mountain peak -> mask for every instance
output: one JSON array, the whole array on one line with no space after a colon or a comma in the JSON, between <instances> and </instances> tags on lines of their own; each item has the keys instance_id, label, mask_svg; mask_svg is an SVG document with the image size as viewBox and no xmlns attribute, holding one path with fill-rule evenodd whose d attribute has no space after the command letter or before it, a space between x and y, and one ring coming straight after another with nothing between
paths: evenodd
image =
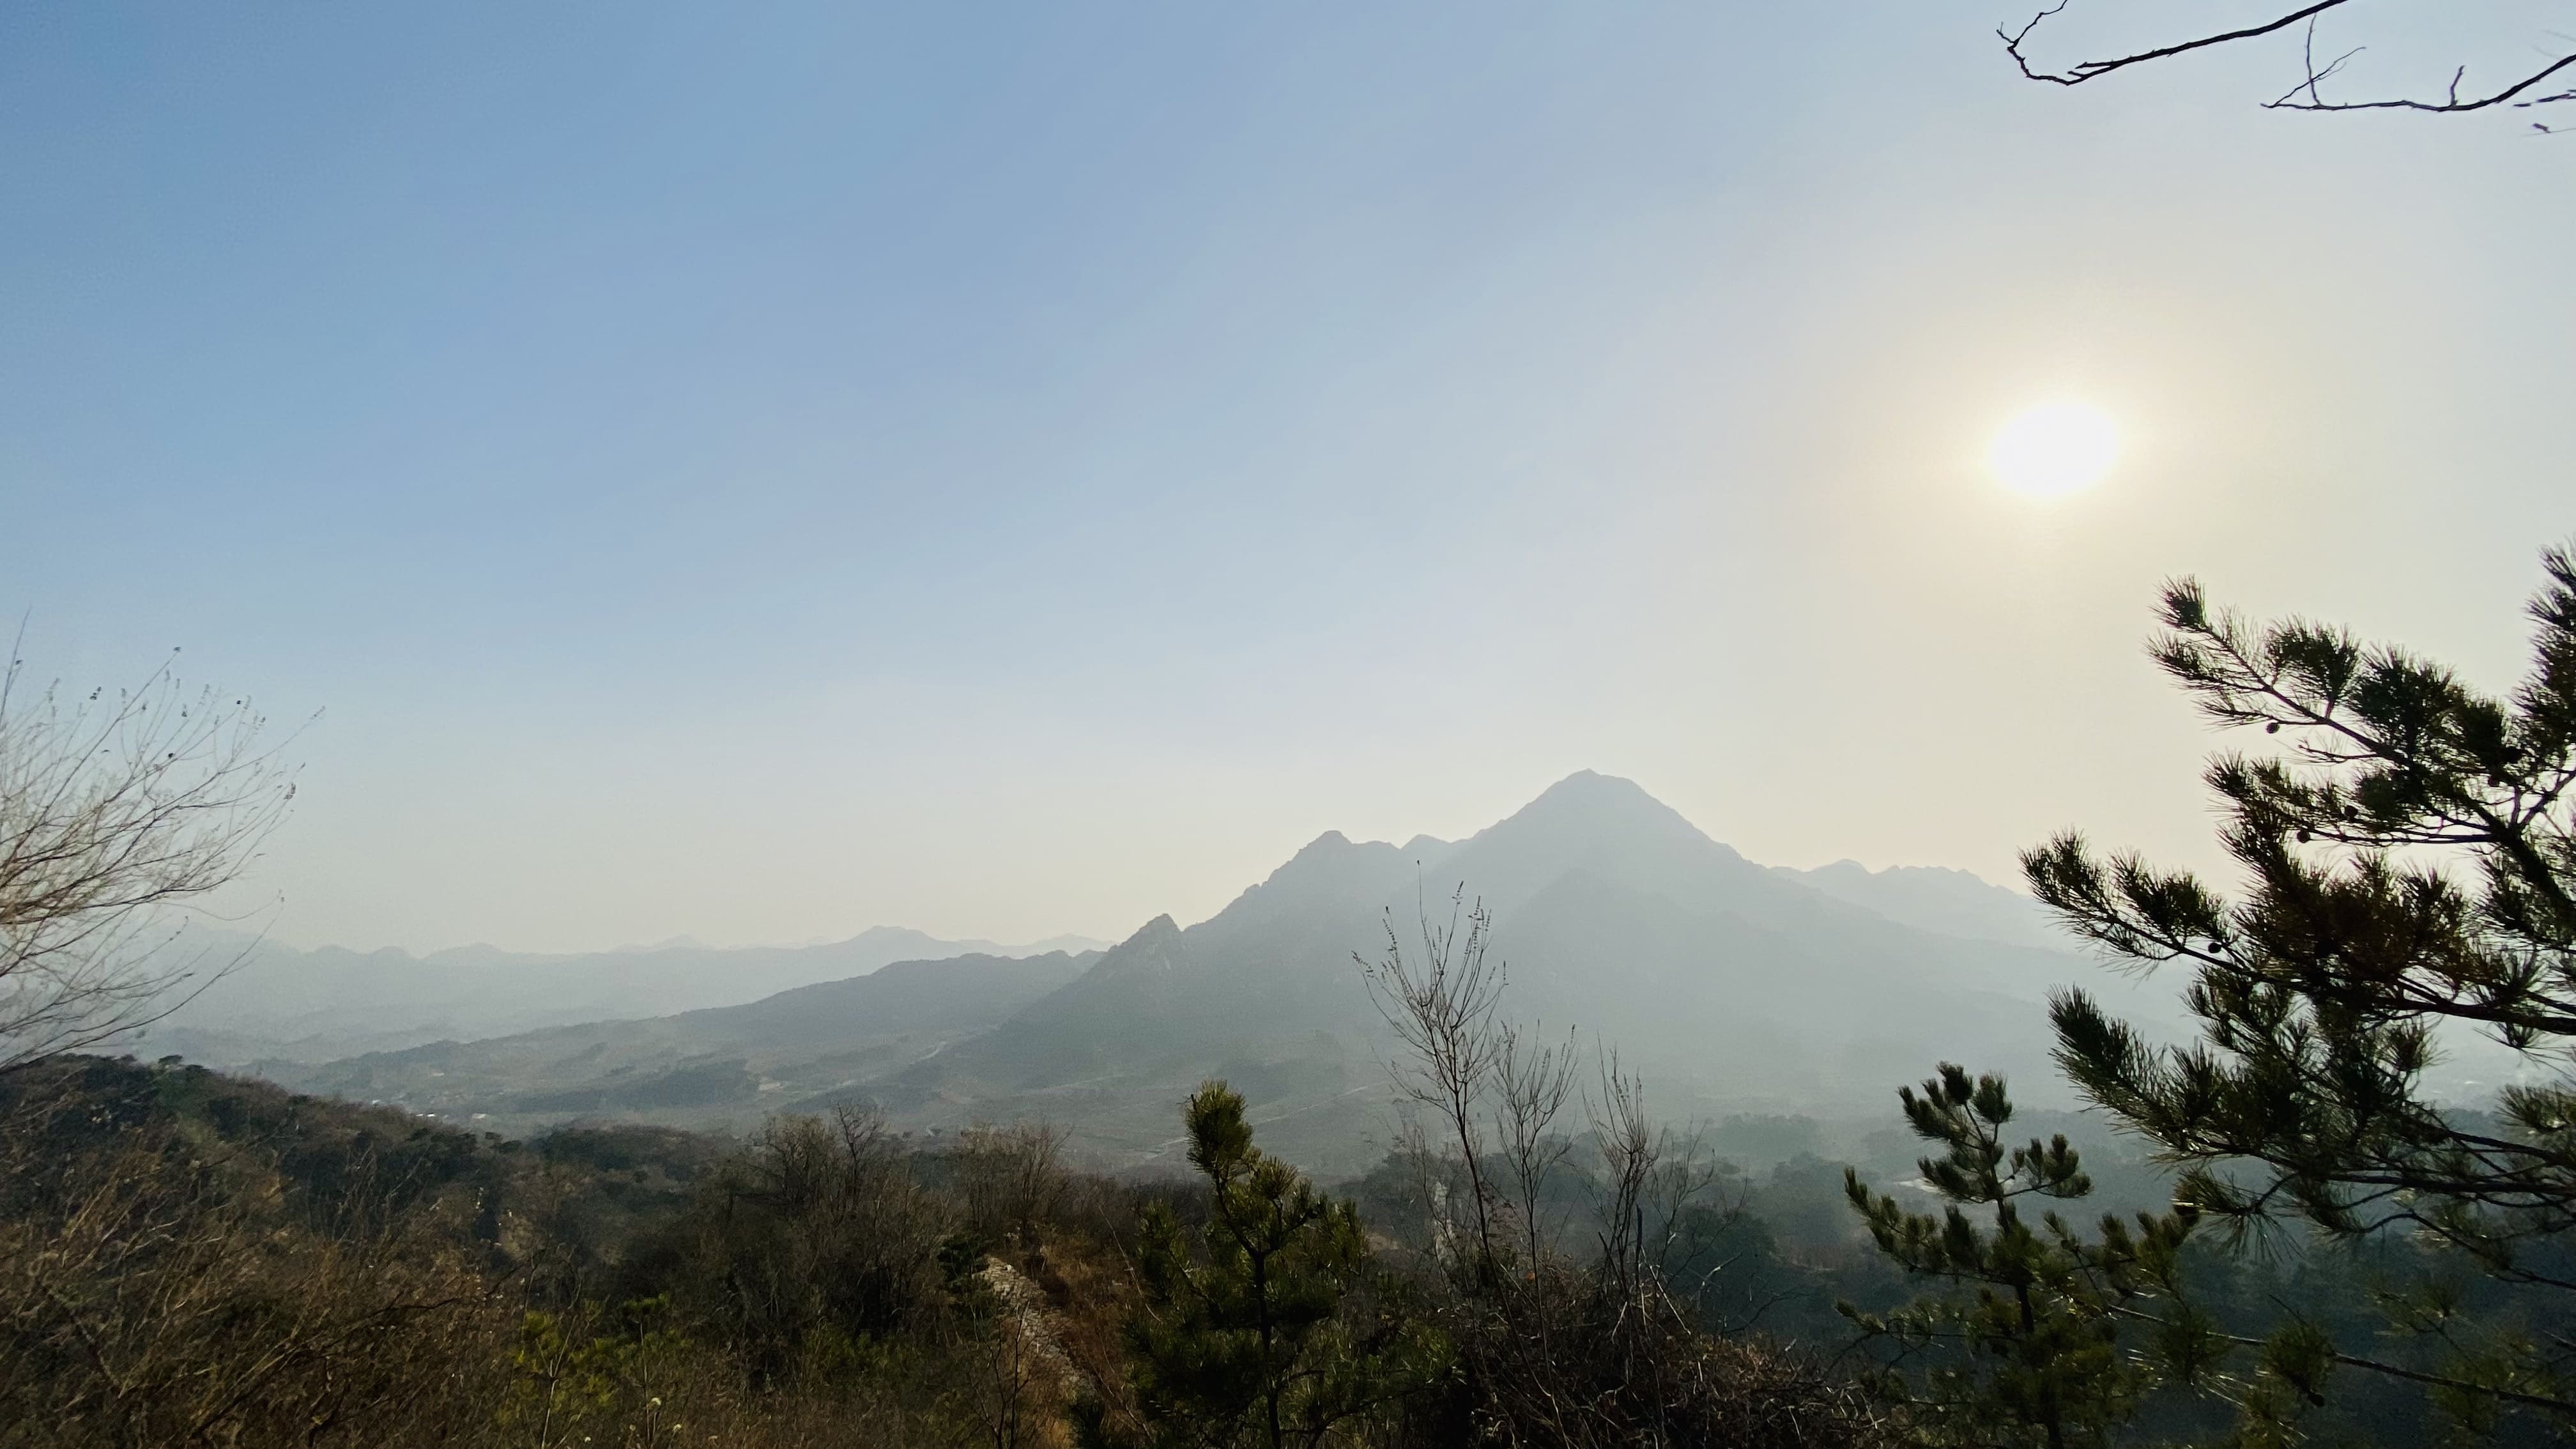
<instances>
[{"instance_id":1,"label":"mountain peak","mask_svg":"<svg viewBox=\"0 0 2576 1449\"><path fill-rule=\"evenodd\" d=\"M1168 913L1156 916L1116 946L1104 953L1086 969L1081 981L1094 984L1139 976L1169 976L1174 970L1184 933Z\"/></svg>"},{"instance_id":2,"label":"mountain peak","mask_svg":"<svg viewBox=\"0 0 2576 1449\"><path fill-rule=\"evenodd\" d=\"M1708 837L1682 815L1631 780L1586 769L1564 777L1491 831L1535 828L1556 834L1572 829L1585 833L1639 834L1709 843Z\"/></svg>"},{"instance_id":3,"label":"mountain peak","mask_svg":"<svg viewBox=\"0 0 2576 1449\"><path fill-rule=\"evenodd\" d=\"M1650 794L1632 780L1584 769L1572 773L1548 787L1532 804L1553 800L1617 800L1640 801L1663 808Z\"/></svg>"},{"instance_id":4,"label":"mountain peak","mask_svg":"<svg viewBox=\"0 0 2576 1449\"><path fill-rule=\"evenodd\" d=\"M1355 842L1336 829L1317 836L1263 880L1236 898L1219 917L1231 917L1239 924L1250 918L1265 918L1279 911L1297 912L1314 909L1321 901L1352 896L1376 901L1395 893L1409 876L1409 864L1395 846L1380 842Z\"/></svg>"},{"instance_id":5,"label":"mountain peak","mask_svg":"<svg viewBox=\"0 0 2576 1449\"><path fill-rule=\"evenodd\" d=\"M1585 769L1560 780L1515 813L1440 856L1434 866L1441 886L1462 885L1499 911L1510 911L1574 871L1583 871L1648 892L1709 907L1722 901L1737 909L1751 906L1745 893L1761 891L1761 870L1727 847L1710 839L1688 820L1630 780Z\"/></svg>"},{"instance_id":6,"label":"mountain peak","mask_svg":"<svg viewBox=\"0 0 2576 1449\"><path fill-rule=\"evenodd\" d=\"M1116 948L1120 950L1149 946L1180 935L1180 929L1172 916L1167 913L1157 916L1142 926Z\"/></svg>"}]
</instances>

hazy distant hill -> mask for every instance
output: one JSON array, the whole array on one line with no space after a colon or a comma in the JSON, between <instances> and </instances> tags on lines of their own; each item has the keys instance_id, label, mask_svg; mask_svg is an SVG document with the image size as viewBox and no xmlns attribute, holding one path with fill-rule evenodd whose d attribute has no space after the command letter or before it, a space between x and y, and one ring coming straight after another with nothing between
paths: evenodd
<instances>
[{"instance_id":1,"label":"hazy distant hill","mask_svg":"<svg viewBox=\"0 0 2576 1449\"><path fill-rule=\"evenodd\" d=\"M1826 894L1907 925L1943 934L2062 950L2070 948L2069 938L2044 908L2024 893L1990 883L1967 871L1941 867L1887 867L1873 873L1855 861L1845 860L1812 870L1777 868L1782 875Z\"/></svg>"},{"instance_id":2,"label":"hazy distant hill","mask_svg":"<svg viewBox=\"0 0 2576 1449\"><path fill-rule=\"evenodd\" d=\"M1513 1014L1618 1046L1674 1115L1793 1111L1844 1115L1887 1111L1894 1087L1948 1059L2015 1073L2034 1108L2066 1097L2046 1063L2045 993L2079 980L2154 1018L2173 1015L2159 996L2064 950L2048 950L2023 898L1960 872L1785 871L1748 862L1628 781L1586 773L1567 778L1511 817L1461 842L1360 843L1328 832L1208 920L1184 928L1166 915L1096 956L1063 959L1059 981L1029 962L1006 981L983 959L887 970L940 996L935 1021L893 998L820 987L744 1007L367 1058L294 1074L301 1084L525 1127L554 1114L603 1111L714 1125L846 1096L871 1098L914 1127L1040 1114L1077 1127L1092 1148L1148 1157L1168 1145L1171 1103L1205 1075L1225 1075L1257 1102L1267 1140L1310 1163L1352 1165L1377 1150L1386 1040L1353 953L1376 957L1391 920L1408 950L1418 949L1419 904L1445 914L1459 884L1492 909Z\"/></svg>"},{"instance_id":3,"label":"hazy distant hill","mask_svg":"<svg viewBox=\"0 0 2576 1449\"><path fill-rule=\"evenodd\" d=\"M850 1085L924 1057L960 1035L984 1029L1075 978L1098 953L1052 953L1023 959L985 955L893 963L868 975L799 987L755 1002L639 1020L582 1024L470 1043L443 1041L301 1069L273 1062L262 1066L301 1087L359 1100L387 1100L448 1117L556 1118L632 1111L722 1123L784 1088L766 1073L790 1068L804 1090Z\"/></svg>"},{"instance_id":4,"label":"hazy distant hill","mask_svg":"<svg viewBox=\"0 0 2576 1449\"><path fill-rule=\"evenodd\" d=\"M395 948L363 953L332 946L305 951L222 932L190 933L180 944L210 966L237 965L146 1037L146 1052L174 1051L210 1065L235 1066L258 1060L316 1061L444 1039L471 1040L572 1023L650 1017L758 1000L803 985L864 975L896 961L1089 950L1104 944L1068 937L1015 950L987 941L949 941L904 928L877 927L847 940L792 947L717 948L686 942L560 956L510 952L480 945L415 956Z\"/></svg>"},{"instance_id":5,"label":"hazy distant hill","mask_svg":"<svg viewBox=\"0 0 2576 1449\"><path fill-rule=\"evenodd\" d=\"M2127 999L2140 989L2070 953L1924 930L1744 859L1629 782L1585 773L1562 782L1510 818L1457 844L1418 840L1402 848L1326 834L1210 920L1185 929L1162 917L1104 955L1082 978L987 1033L892 1077L878 1095L891 1103L945 1096L1083 1114L1116 1090L1175 1092L1209 1072L1254 1076L1280 1107L1324 1114L1335 1093L1365 1094L1379 1082L1380 1029L1352 953L1377 954L1389 919L1414 950L1421 899L1440 912L1460 883L1494 912L1496 952L1510 964L1512 1012L1616 1045L1673 1099L1718 1110L1864 1111L1883 1108L1894 1087L1951 1058L2028 1078L2033 1104L2052 1098L2043 1003L2050 987L2080 981Z\"/></svg>"}]
</instances>

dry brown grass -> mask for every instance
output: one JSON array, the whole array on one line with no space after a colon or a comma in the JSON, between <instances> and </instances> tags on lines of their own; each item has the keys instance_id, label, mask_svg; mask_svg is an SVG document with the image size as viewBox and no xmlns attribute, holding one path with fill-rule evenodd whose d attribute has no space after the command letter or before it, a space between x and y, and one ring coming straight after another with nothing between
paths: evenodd
<instances>
[{"instance_id":1,"label":"dry brown grass","mask_svg":"<svg viewBox=\"0 0 2576 1449\"><path fill-rule=\"evenodd\" d=\"M468 1256L421 1221L350 1224L338 1234L297 1226L278 1211L281 1187L258 1169L200 1161L170 1135L137 1131L110 1149L61 1161L17 1160L9 1164L14 1211L0 1225L0 1407L9 1442L26 1445L379 1445L447 1442L477 1426L496 1394L510 1307Z\"/></svg>"}]
</instances>

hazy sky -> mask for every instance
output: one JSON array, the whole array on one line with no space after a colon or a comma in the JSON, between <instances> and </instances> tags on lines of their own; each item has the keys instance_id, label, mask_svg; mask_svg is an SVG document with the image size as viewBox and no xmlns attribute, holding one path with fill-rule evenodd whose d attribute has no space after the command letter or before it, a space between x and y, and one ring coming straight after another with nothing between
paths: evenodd
<instances>
[{"instance_id":1,"label":"hazy sky","mask_svg":"<svg viewBox=\"0 0 2576 1449\"><path fill-rule=\"evenodd\" d=\"M1629 776L1757 860L1953 864L2009 879L2014 851L2071 822L2183 862L2207 860L2201 729L2138 652L2157 580L2186 570L2255 610L2299 609L2404 638L2500 683L2519 666L2537 549L2576 530L2566 443L2576 139L2527 135L2528 112L2468 120L2267 114L2296 43L2060 90L2013 79L1989 31L2010 8L1890 0L1839 5L1241 4L34 6L0 8L0 609L28 615L31 667L84 685L133 678L178 644L188 671L302 718L303 799L257 874L288 941L570 948L673 935L784 941L890 923L1010 939L1202 917L1326 828L1368 838L1472 831L1579 767ZM2118 419L2124 453L2099 488L2045 505L1998 490L1979 459L2003 419L2068 396ZM2511 60L2540 24L2478 39Z\"/></svg>"}]
</instances>

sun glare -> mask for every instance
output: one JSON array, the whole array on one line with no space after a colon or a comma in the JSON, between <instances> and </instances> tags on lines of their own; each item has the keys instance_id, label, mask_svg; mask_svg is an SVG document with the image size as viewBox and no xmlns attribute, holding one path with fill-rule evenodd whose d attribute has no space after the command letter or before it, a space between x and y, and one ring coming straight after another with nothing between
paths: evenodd
<instances>
[{"instance_id":1,"label":"sun glare","mask_svg":"<svg viewBox=\"0 0 2576 1449\"><path fill-rule=\"evenodd\" d=\"M2117 430L2111 419L2098 408L2080 402L2064 401L2040 405L2012 417L1995 435L1988 454L1989 471L2007 488L2031 498L2050 498L2077 492L2097 482L2108 470L2117 452Z\"/></svg>"}]
</instances>

